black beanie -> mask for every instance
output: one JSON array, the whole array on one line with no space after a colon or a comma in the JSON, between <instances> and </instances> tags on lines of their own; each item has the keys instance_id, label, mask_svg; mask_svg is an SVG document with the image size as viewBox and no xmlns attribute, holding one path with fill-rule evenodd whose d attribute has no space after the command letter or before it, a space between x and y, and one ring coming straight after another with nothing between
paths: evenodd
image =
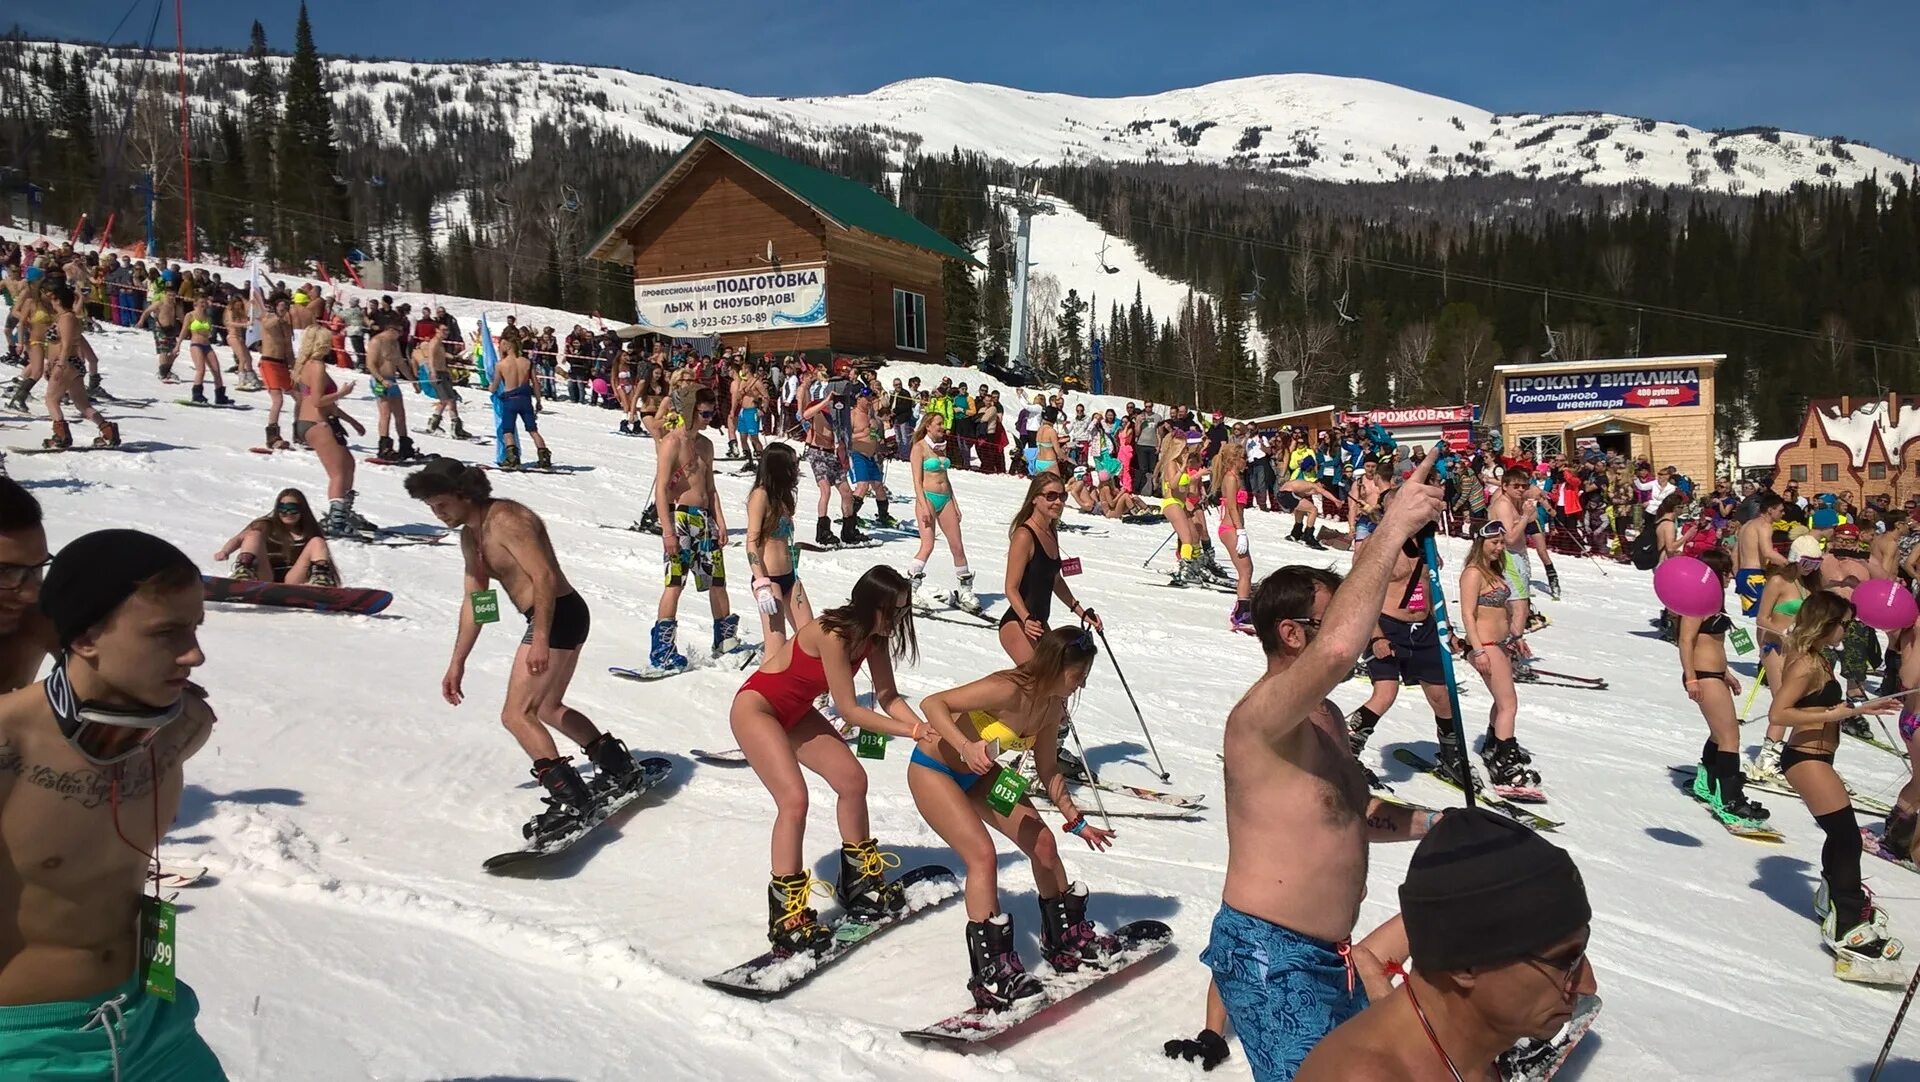
<instances>
[{"instance_id":1,"label":"black beanie","mask_svg":"<svg viewBox=\"0 0 1920 1082\"><path fill-rule=\"evenodd\" d=\"M1568 937L1590 922L1592 913L1582 878L1569 855L1522 824L1484 808L1450 809L1418 844L1400 893L1404 924L1415 966L1426 971L1460 970L1512 961L1537 952Z\"/></svg>"},{"instance_id":2,"label":"black beanie","mask_svg":"<svg viewBox=\"0 0 1920 1082\"><path fill-rule=\"evenodd\" d=\"M65 546L53 560L40 590L39 607L53 624L62 651L78 637L110 615L148 579L177 567L197 571L197 565L183 552L165 540L137 530L113 529L88 533Z\"/></svg>"}]
</instances>

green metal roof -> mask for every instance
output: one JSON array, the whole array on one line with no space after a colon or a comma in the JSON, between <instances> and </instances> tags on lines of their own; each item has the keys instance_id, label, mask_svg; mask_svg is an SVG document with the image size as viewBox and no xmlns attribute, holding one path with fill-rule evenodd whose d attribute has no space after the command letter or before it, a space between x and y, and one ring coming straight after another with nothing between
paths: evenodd
<instances>
[{"instance_id":1,"label":"green metal roof","mask_svg":"<svg viewBox=\"0 0 1920 1082\"><path fill-rule=\"evenodd\" d=\"M857 229L977 266L971 253L866 186L710 129L699 132L654 185L588 250L590 258L611 258L624 241L624 235L692 162L694 153L704 141L720 148L793 195L828 220L844 228Z\"/></svg>"}]
</instances>

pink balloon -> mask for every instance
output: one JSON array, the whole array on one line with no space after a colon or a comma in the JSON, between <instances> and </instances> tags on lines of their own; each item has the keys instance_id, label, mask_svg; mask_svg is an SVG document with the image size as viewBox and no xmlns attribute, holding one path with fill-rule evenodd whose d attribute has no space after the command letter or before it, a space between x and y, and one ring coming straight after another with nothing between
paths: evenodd
<instances>
[{"instance_id":1,"label":"pink balloon","mask_svg":"<svg viewBox=\"0 0 1920 1082\"><path fill-rule=\"evenodd\" d=\"M1682 616L1701 618L1720 612L1724 601L1724 587L1713 570L1697 558L1686 556L1675 556L1660 564L1654 573L1654 587L1657 596L1665 607Z\"/></svg>"},{"instance_id":2,"label":"pink balloon","mask_svg":"<svg viewBox=\"0 0 1920 1082\"><path fill-rule=\"evenodd\" d=\"M1858 585L1854 590L1852 600L1857 616L1868 625L1879 630L1891 632L1911 627L1920 617L1920 609L1913 595L1893 580L1872 579Z\"/></svg>"}]
</instances>

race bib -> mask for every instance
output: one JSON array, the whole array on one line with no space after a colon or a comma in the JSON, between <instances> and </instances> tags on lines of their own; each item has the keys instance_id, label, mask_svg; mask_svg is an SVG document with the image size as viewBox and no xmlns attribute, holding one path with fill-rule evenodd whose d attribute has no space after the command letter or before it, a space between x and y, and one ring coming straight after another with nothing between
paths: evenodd
<instances>
[{"instance_id":1,"label":"race bib","mask_svg":"<svg viewBox=\"0 0 1920 1082\"><path fill-rule=\"evenodd\" d=\"M149 896L142 899L140 914L140 942L142 979L146 993L169 1003L176 999L175 942L176 908L173 903Z\"/></svg>"},{"instance_id":2,"label":"race bib","mask_svg":"<svg viewBox=\"0 0 1920 1082\"><path fill-rule=\"evenodd\" d=\"M1745 655L1751 653L1754 648L1754 641L1744 627L1734 626L1729 633L1729 639L1739 655Z\"/></svg>"},{"instance_id":3,"label":"race bib","mask_svg":"<svg viewBox=\"0 0 1920 1082\"><path fill-rule=\"evenodd\" d=\"M470 604L474 622L481 625L497 622L501 618L496 590L488 589L473 592L470 596Z\"/></svg>"},{"instance_id":4,"label":"race bib","mask_svg":"<svg viewBox=\"0 0 1920 1082\"><path fill-rule=\"evenodd\" d=\"M856 750L857 757L867 759L884 759L890 736L884 733L861 729L857 737Z\"/></svg>"},{"instance_id":5,"label":"race bib","mask_svg":"<svg viewBox=\"0 0 1920 1082\"><path fill-rule=\"evenodd\" d=\"M1082 573L1082 567L1081 560L1077 557L1062 559L1060 570L1062 575L1071 576L1076 576Z\"/></svg>"},{"instance_id":6,"label":"race bib","mask_svg":"<svg viewBox=\"0 0 1920 1082\"><path fill-rule=\"evenodd\" d=\"M1423 611L1427 608L1426 583L1422 578L1414 582L1405 607L1410 611Z\"/></svg>"},{"instance_id":7,"label":"race bib","mask_svg":"<svg viewBox=\"0 0 1920 1082\"><path fill-rule=\"evenodd\" d=\"M1011 815L1014 809L1024 797L1030 785L1029 779L1017 771L1010 768L1002 768L996 776L985 800L991 808L1003 815Z\"/></svg>"}]
</instances>

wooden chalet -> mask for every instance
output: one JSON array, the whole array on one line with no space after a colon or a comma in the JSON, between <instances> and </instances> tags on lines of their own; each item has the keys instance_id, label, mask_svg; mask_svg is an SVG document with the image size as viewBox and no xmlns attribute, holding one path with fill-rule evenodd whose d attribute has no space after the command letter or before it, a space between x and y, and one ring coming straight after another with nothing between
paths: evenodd
<instances>
[{"instance_id":1,"label":"wooden chalet","mask_svg":"<svg viewBox=\"0 0 1920 1082\"><path fill-rule=\"evenodd\" d=\"M634 274L638 330L680 338L718 337L723 345L758 353L867 356L945 362L942 276L949 260L975 265L969 252L864 185L709 130L698 133L664 172L590 248L589 258L628 264Z\"/></svg>"}]
</instances>

